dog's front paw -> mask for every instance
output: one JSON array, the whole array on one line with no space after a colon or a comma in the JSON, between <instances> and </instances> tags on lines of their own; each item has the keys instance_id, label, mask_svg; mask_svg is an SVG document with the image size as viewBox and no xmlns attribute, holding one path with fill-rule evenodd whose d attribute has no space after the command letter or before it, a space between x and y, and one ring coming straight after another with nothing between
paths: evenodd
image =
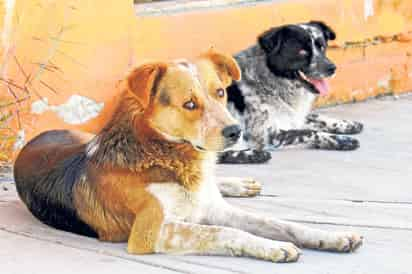
<instances>
[{"instance_id":1,"label":"dog's front paw","mask_svg":"<svg viewBox=\"0 0 412 274\"><path fill-rule=\"evenodd\" d=\"M358 134L362 131L364 127L362 123L354 121L347 121L347 124L343 134Z\"/></svg>"},{"instance_id":2,"label":"dog's front paw","mask_svg":"<svg viewBox=\"0 0 412 274\"><path fill-rule=\"evenodd\" d=\"M330 131L331 133L340 134L358 134L362 131L364 127L362 123L355 121L350 121L344 120L339 123L335 124L334 125Z\"/></svg>"},{"instance_id":3,"label":"dog's front paw","mask_svg":"<svg viewBox=\"0 0 412 274\"><path fill-rule=\"evenodd\" d=\"M238 185L238 189L237 194L238 192L238 197L252 197L256 196L261 193L262 187L261 183L260 183L255 180L251 178L242 178Z\"/></svg>"},{"instance_id":4,"label":"dog's front paw","mask_svg":"<svg viewBox=\"0 0 412 274\"><path fill-rule=\"evenodd\" d=\"M322 135L315 139L315 140L311 146L311 147L316 149L335 150L339 150L343 151L348 150L354 150L360 147L359 142L357 139L348 136L340 135L330 135L324 136Z\"/></svg>"},{"instance_id":5,"label":"dog's front paw","mask_svg":"<svg viewBox=\"0 0 412 274\"><path fill-rule=\"evenodd\" d=\"M272 157L270 152L265 150L251 150L250 153L247 153L247 156L251 164L252 163L264 163L270 160Z\"/></svg>"},{"instance_id":6,"label":"dog's front paw","mask_svg":"<svg viewBox=\"0 0 412 274\"><path fill-rule=\"evenodd\" d=\"M352 252L359 248L362 245L363 241L363 237L355 233L347 232L343 232L339 233L335 233L335 237L334 244L328 249L332 251L343 252Z\"/></svg>"},{"instance_id":7,"label":"dog's front paw","mask_svg":"<svg viewBox=\"0 0 412 274\"><path fill-rule=\"evenodd\" d=\"M341 135L320 135L316 137L311 146L312 148L319 149L331 150L346 151L354 150L360 147L360 144L358 140L352 137Z\"/></svg>"},{"instance_id":8,"label":"dog's front paw","mask_svg":"<svg viewBox=\"0 0 412 274\"><path fill-rule=\"evenodd\" d=\"M260 183L255 180L251 178L226 177L225 177L223 178L218 178L218 187L223 196L230 197L253 197L257 195L261 192L262 187Z\"/></svg>"},{"instance_id":9,"label":"dog's front paw","mask_svg":"<svg viewBox=\"0 0 412 274\"><path fill-rule=\"evenodd\" d=\"M301 250L292 243L285 242L280 245L276 245L270 248L269 249L266 253L264 257L265 260L269 260L273 262L280 263L296 262L299 258L301 253L302 253Z\"/></svg>"},{"instance_id":10,"label":"dog's front paw","mask_svg":"<svg viewBox=\"0 0 412 274\"><path fill-rule=\"evenodd\" d=\"M227 151L220 154L218 158L218 162L224 164L253 164L264 163L270 160L271 158L271 154L269 151L263 150L246 150L244 151Z\"/></svg>"},{"instance_id":11,"label":"dog's front paw","mask_svg":"<svg viewBox=\"0 0 412 274\"><path fill-rule=\"evenodd\" d=\"M362 123L354 121L350 131L350 134L357 134L363 131L364 127L364 125Z\"/></svg>"},{"instance_id":12,"label":"dog's front paw","mask_svg":"<svg viewBox=\"0 0 412 274\"><path fill-rule=\"evenodd\" d=\"M348 136L344 136L336 135L331 137L336 141L335 146L335 148L333 149L340 150L353 150L358 149L360 145L358 140L354 138Z\"/></svg>"}]
</instances>

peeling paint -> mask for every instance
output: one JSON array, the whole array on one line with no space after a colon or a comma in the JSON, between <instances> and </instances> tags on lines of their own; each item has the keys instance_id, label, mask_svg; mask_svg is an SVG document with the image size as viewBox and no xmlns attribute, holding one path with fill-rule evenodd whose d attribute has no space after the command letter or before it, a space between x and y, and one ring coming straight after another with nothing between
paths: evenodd
<instances>
[{"instance_id":1,"label":"peeling paint","mask_svg":"<svg viewBox=\"0 0 412 274\"><path fill-rule=\"evenodd\" d=\"M390 78L391 77L387 76L386 77L382 79L377 82L377 86L380 88L389 89L390 85Z\"/></svg>"},{"instance_id":2,"label":"peeling paint","mask_svg":"<svg viewBox=\"0 0 412 274\"><path fill-rule=\"evenodd\" d=\"M15 150L17 150L22 149L25 143L25 133L24 129L22 129L17 132L16 140L13 146L14 151Z\"/></svg>"},{"instance_id":3,"label":"peeling paint","mask_svg":"<svg viewBox=\"0 0 412 274\"><path fill-rule=\"evenodd\" d=\"M41 114L46 111L47 111L49 107L48 103L48 99L47 98L43 98L41 99L36 101L32 103L31 108L31 112L35 114Z\"/></svg>"},{"instance_id":4,"label":"peeling paint","mask_svg":"<svg viewBox=\"0 0 412 274\"><path fill-rule=\"evenodd\" d=\"M48 105L48 98L43 98L32 103L31 108L31 112L35 114L39 115L47 111L52 111L58 115L65 123L72 124L81 124L90 120L96 117L100 112L103 109L104 103L99 103L89 98L83 96L77 95L72 95L64 104L58 105Z\"/></svg>"},{"instance_id":5,"label":"peeling paint","mask_svg":"<svg viewBox=\"0 0 412 274\"><path fill-rule=\"evenodd\" d=\"M374 7L373 0L364 0L364 19L367 20L368 18L369 17L374 15Z\"/></svg>"}]
</instances>

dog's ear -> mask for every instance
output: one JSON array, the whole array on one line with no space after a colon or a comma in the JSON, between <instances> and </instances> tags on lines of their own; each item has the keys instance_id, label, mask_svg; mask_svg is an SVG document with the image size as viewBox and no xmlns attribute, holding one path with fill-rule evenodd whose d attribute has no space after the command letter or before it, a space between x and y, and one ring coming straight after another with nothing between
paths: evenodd
<instances>
[{"instance_id":1,"label":"dog's ear","mask_svg":"<svg viewBox=\"0 0 412 274\"><path fill-rule=\"evenodd\" d=\"M322 31L324 35L327 40L334 40L336 39L336 35L332 28L325 24L324 22L320 21L310 21L309 24L310 25L314 26L318 28Z\"/></svg>"},{"instance_id":2,"label":"dog's ear","mask_svg":"<svg viewBox=\"0 0 412 274\"><path fill-rule=\"evenodd\" d=\"M128 75L127 80L127 87L136 97L142 108L145 109L149 105L151 97L155 89L156 85L162 76L166 72L168 65L165 63L148 63L150 64L145 64L135 69Z\"/></svg>"},{"instance_id":3,"label":"dog's ear","mask_svg":"<svg viewBox=\"0 0 412 274\"><path fill-rule=\"evenodd\" d=\"M210 60L214 64L220 78L222 82L225 86L229 86L233 80L237 81L241 79L241 72L239 67L236 61L232 56L225 54L219 52L211 48L204 54L202 56Z\"/></svg>"},{"instance_id":4,"label":"dog's ear","mask_svg":"<svg viewBox=\"0 0 412 274\"><path fill-rule=\"evenodd\" d=\"M268 30L261 34L258 38L258 42L262 49L267 53L276 52L280 49L282 41L282 29L284 29L284 27L275 27L277 28L272 28Z\"/></svg>"}]
</instances>

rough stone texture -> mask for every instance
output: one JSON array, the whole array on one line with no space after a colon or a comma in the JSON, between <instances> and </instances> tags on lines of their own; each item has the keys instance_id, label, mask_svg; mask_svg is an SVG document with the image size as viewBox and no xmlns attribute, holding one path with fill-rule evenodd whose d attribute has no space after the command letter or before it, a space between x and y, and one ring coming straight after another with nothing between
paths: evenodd
<instances>
[{"instance_id":1,"label":"rough stone texture","mask_svg":"<svg viewBox=\"0 0 412 274\"><path fill-rule=\"evenodd\" d=\"M338 117L359 120L365 123L365 132L359 136L361 148L354 152L342 152L293 149L274 152L272 161L265 165L235 166L219 166L218 171L221 175L256 177L264 184L262 196L250 199L228 199L233 203L249 210L300 222L330 230L357 230L365 236L365 245L354 254L342 254L306 250L297 264L276 264L245 258L237 258L202 256L170 256L165 255L131 256L126 253L124 244L110 244L51 229L35 220L17 198L9 171L0 168L0 269L0 273L42 273L101 273L250 273L361 274L411 273L409 265L412 252L412 195L411 172L412 148L411 144L412 128L411 104L412 96L408 95L397 99L393 97L321 110L321 112Z\"/></svg>"}]
</instances>

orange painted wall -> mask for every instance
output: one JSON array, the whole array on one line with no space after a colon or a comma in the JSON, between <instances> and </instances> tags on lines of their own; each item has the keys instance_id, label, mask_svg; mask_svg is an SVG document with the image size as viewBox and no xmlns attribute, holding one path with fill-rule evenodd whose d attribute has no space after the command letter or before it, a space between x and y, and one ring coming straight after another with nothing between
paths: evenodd
<instances>
[{"instance_id":1,"label":"orange painted wall","mask_svg":"<svg viewBox=\"0 0 412 274\"><path fill-rule=\"evenodd\" d=\"M0 76L0 114L12 113L10 124L13 129L6 134L16 135L23 130L25 141L45 130L59 128L74 128L95 132L104 124L113 109L117 93L116 83L133 65L155 59L169 59L195 56L211 46L224 51L234 53L252 44L259 33L273 26L316 19L326 21L337 31L338 39L328 53L338 65L338 75L331 83L333 91L329 97L319 99L318 104L329 104L359 100L382 93L401 92L412 89L411 57L412 53L412 0L373 0L373 13L365 14L365 0L295 0L238 7L149 16L142 16L142 9L137 8L137 17L133 9L132 0L113 1L109 0L65 0L15 0L16 5L10 18L5 11L5 1L0 2L0 27L3 31L0 53L2 58ZM87 97L98 103L104 103L105 107L99 116L83 123L68 124L51 108L39 115L32 113L32 103L46 97L50 106L61 106L74 94ZM0 150L5 150L7 146L2 146L0 140ZM5 102L11 106L1 107Z\"/></svg>"},{"instance_id":2,"label":"orange painted wall","mask_svg":"<svg viewBox=\"0 0 412 274\"><path fill-rule=\"evenodd\" d=\"M365 0L290 0L273 3L265 3L253 6L205 11L197 11L188 13L149 17L138 17L137 21L141 31L137 32L136 47L138 55L142 58L167 58L179 56L195 55L202 48L213 45L225 51L234 52L241 50L255 41L258 34L271 27L283 24L302 22L315 19L327 21L338 33L338 43L349 41L357 41L381 35L385 36L412 30L412 10L410 1L388 0L384 1L374 0L373 15L365 18Z\"/></svg>"},{"instance_id":3,"label":"orange painted wall","mask_svg":"<svg viewBox=\"0 0 412 274\"><path fill-rule=\"evenodd\" d=\"M99 103L103 102L110 106L116 93L115 85L119 79L122 79L134 61L133 36L137 29L132 1L118 1L104 0L94 1L72 0L63 1L43 0L16 0L9 22L5 23L6 12L3 5L2 29L7 35L2 42L2 57L0 81L0 104L19 102L7 108L0 108L0 115L10 112L14 115L10 123L13 130L7 132L15 136L23 129L25 141L45 130L60 128L77 128L95 132L101 125L102 116L82 124L67 123L54 111L48 110L39 115L33 114L32 103L46 97L50 106L58 106L65 103L74 94L87 97ZM2 147L0 141L0 150L8 147ZM8 23L10 28L5 28Z\"/></svg>"}]
</instances>

